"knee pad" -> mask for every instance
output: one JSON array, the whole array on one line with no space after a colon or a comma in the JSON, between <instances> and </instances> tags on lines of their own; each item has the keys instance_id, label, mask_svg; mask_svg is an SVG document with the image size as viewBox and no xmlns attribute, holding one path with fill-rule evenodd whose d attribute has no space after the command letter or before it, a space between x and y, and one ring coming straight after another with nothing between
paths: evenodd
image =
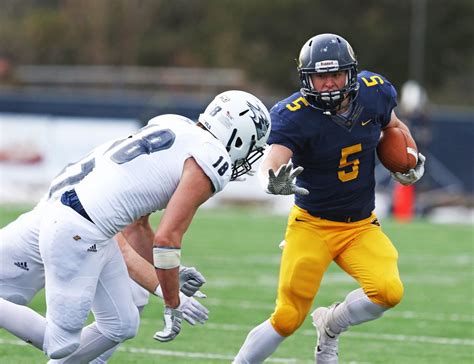
<instances>
[{"instance_id":1,"label":"knee pad","mask_svg":"<svg viewBox=\"0 0 474 364\"><path fill-rule=\"evenodd\" d=\"M110 340L117 342L122 342L129 339L135 337L138 331L139 325L139 312L136 306L132 305L127 315L121 316L119 320L113 321L111 322L97 321L97 326L99 330L104 336Z\"/></svg>"},{"instance_id":2,"label":"knee pad","mask_svg":"<svg viewBox=\"0 0 474 364\"><path fill-rule=\"evenodd\" d=\"M375 292L369 296L372 301L383 306L390 308L396 306L401 300L403 296L404 290L402 283L398 277L389 277L379 284Z\"/></svg>"},{"instance_id":3,"label":"knee pad","mask_svg":"<svg viewBox=\"0 0 474 364\"><path fill-rule=\"evenodd\" d=\"M48 322L45 334L43 347L43 351L52 359L60 359L65 357L71 354L76 351L80 344L81 329L72 331L64 329L58 326L51 322Z\"/></svg>"},{"instance_id":4,"label":"knee pad","mask_svg":"<svg viewBox=\"0 0 474 364\"><path fill-rule=\"evenodd\" d=\"M275 311L272 315L270 321L275 330L282 336L286 337L291 335L299 328L303 321L300 317L299 313L295 307L290 305L282 305L277 307Z\"/></svg>"},{"instance_id":5,"label":"knee pad","mask_svg":"<svg viewBox=\"0 0 474 364\"><path fill-rule=\"evenodd\" d=\"M91 307L92 301L90 295L77 296L75 297L56 291L49 296L48 305L48 320L53 322L57 326L68 331L74 331L82 329L87 319Z\"/></svg>"}]
</instances>

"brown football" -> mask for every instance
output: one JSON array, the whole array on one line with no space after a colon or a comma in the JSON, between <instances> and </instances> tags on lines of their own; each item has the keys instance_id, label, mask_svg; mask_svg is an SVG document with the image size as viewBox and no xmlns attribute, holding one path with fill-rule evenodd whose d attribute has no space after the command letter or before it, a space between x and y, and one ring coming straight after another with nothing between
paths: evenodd
<instances>
[{"instance_id":1,"label":"brown football","mask_svg":"<svg viewBox=\"0 0 474 364\"><path fill-rule=\"evenodd\" d=\"M400 172L405 173L409 170L415 167L418 159L418 153L416 143L409 133L399 128L387 128L382 131L381 137L377 146L377 154L379 159L383 166L392 172Z\"/></svg>"}]
</instances>

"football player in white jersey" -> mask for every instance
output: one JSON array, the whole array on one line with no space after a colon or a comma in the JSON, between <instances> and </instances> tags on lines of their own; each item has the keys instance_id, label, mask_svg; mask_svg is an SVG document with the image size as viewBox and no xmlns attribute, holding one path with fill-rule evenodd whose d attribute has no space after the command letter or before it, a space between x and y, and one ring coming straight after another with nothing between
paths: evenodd
<instances>
[{"instance_id":1,"label":"football player in white jersey","mask_svg":"<svg viewBox=\"0 0 474 364\"><path fill-rule=\"evenodd\" d=\"M45 321L37 313L37 321L43 320L44 337L43 350L52 359L66 358L64 362L88 362L121 341L134 336L138 323L138 314L129 309L129 317L122 317L106 305L96 306L97 301L104 301L114 296L124 305L130 305L132 299L122 290L109 290L108 282L127 271L124 263L111 266L107 263L117 255L118 249L111 238L133 222L155 211L166 208L154 237L153 260L163 293L165 304L165 328L155 334L156 340L171 341L180 331L184 305L179 295L179 274L181 241L198 207L214 194L220 191L229 181L249 171L253 162L262 154L270 129L270 117L267 109L255 96L239 91L228 91L217 96L200 116L198 125L181 116L167 115L155 118L144 128L125 140L115 143L95 162L95 166L73 190L67 191L61 196L61 200L47 206L41 222L39 246L45 269L47 312ZM81 338L81 330L92 306L98 325L114 322L129 329L120 337L114 337L112 332L103 332L101 338ZM96 341L100 341L100 353L97 348ZM92 344L96 349L87 351Z\"/></svg>"},{"instance_id":2,"label":"football player in white jersey","mask_svg":"<svg viewBox=\"0 0 474 364\"><path fill-rule=\"evenodd\" d=\"M53 180L47 193L33 210L24 214L0 230L0 255L2 259L0 270L0 328L4 328L36 346L42 348L42 334L36 332L34 324L25 318L21 319L24 308L9 304L6 300L23 305L28 304L36 293L44 287L44 267L39 251L39 228L43 210L45 205L56 200L67 190L73 187L93 169L95 159L111 146L113 142L109 142L100 146L80 161L67 165ZM140 313L148 302L149 292L160 296L159 283L151 264L145 261L130 245L140 247L138 242L148 241L151 247L154 235L148 220L148 216L144 216L130 225L121 233L116 236L130 274L141 286L130 279L133 300ZM180 266L181 298L184 302L183 317L193 326L196 322L203 323L207 320L208 310L193 298L187 298L194 295L205 282L204 277L196 269ZM118 346L110 350L91 363L105 363ZM95 332L99 331L95 322L86 328L87 332ZM93 254L96 249L92 247L88 251ZM115 334L120 337L120 332Z\"/></svg>"}]
</instances>

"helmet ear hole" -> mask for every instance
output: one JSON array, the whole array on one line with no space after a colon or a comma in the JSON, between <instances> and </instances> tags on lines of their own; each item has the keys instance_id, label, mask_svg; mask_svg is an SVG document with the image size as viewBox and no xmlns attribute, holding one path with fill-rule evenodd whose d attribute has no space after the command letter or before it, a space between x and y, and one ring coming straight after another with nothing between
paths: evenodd
<instances>
[{"instance_id":1,"label":"helmet ear hole","mask_svg":"<svg viewBox=\"0 0 474 364\"><path fill-rule=\"evenodd\" d=\"M243 142L241 138L239 136L236 140L235 145L236 148L240 148L242 146Z\"/></svg>"}]
</instances>

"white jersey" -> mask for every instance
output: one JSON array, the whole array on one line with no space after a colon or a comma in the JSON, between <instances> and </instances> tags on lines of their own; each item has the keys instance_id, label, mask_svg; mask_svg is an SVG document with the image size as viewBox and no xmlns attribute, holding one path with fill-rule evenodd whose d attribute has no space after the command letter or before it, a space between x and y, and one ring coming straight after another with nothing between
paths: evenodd
<instances>
[{"instance_id":1,"label":"white jersey","mask_svg":"<svg viewBox=\"0 0 474 364\"><path fill-rule=\"evenodd\" d=\"M165 208L179 183L185 161L192 156L212 182L215 193L221 191L231 178L231 163L229 155L222 144L208 132L198 127L190 119L177 115L163 115L150 120L148 125L129 138L115 143L99 157L95 159L95 166L75 188L78 196L84 208L101 232L111 237L140 217Z\"/></svg>"},{"instance_id":2,"label":"white jersey","mask_svg":"<svg viewBox=\"0 0 474 364\"><path fill-rule=\"evenodd\" d=\"M94 149L84 157L76 162L70 163L63 168L53 179L46 194L42 198L38 204L41 204L48 201L55 201L59 199L64 192L70 190L94 169L96 164L97 159L102 157L105 152L115 143L118 143L121 139L106 142L102 144Z\"/></svg>"}]
</instances>

